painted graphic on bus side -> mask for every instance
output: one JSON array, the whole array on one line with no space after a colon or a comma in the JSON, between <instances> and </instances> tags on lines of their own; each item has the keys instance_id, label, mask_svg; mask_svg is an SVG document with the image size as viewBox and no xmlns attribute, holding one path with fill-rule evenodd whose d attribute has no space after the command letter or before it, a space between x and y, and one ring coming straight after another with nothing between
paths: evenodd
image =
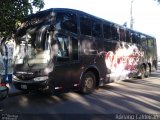
<instances>
[{"instance_id":1,"label":"painted graphic on bus side","mask_svg":"<svg viewBox=\"0 0 160 120\"><path fill-rule=\"evenodd\" d=\"M127 43L127 46L124 42L119 44L118 45L118 46L115 51L108 51L105 55L105 61L107 68L111 70L111 73L113 73L126 72L126 74L131 72L135 70L136 70L136 69L142 55L143 57L144 53L144 52L141 51L135 44L129 45Z\"/></svg>"}]
</instances>

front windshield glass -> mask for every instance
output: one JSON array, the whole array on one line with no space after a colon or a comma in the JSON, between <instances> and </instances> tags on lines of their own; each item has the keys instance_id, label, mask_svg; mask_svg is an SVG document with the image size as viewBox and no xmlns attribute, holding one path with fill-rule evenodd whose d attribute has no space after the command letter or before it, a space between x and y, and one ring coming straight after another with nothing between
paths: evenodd
<instances>
[{"instance_id":1,"label":"front windshield glass","mask_svg":"<svg viewBox=\"0 0 160 120\"><path fill-rule=\"evenodd\" d=\"M51 41L49 35L49 31L48 33L47 29L49 25L43 25L45 26L31 27L26 29L24 28L19 30L16 35L16 41L15 56L14 54L15 60L15 64L23 64L24 62L28 62L28 64L35 64L48 63L48 62L50 59L50 43Z\"/></svg>"}]
</instances>

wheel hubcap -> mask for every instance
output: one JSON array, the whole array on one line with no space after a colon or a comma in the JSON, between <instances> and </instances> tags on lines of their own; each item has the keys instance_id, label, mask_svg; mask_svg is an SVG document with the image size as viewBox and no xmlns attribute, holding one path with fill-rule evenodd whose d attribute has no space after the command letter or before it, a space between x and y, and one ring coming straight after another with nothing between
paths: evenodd
<instances>
[{"instance_id":1,"label":"wheel hubcap","mask_svg":"<svg viewBox=\"0 0 160 120\"><path fill-rule=\"evenodd\" d=\"M145 69L143 68L141 68L140 73L143 74L145 73Z\"/></svg>"},{"instance_id":2,"label":"wheel hubcap","mask_svg":"<svg viewBox=\"0 0 160 120\"><path fill-rule=\"evenodd\" d=\"M93 79L91 78L87 78L85 82L85 86L88 88L92 88L93 84Z\"/></svg>"}]
</instances>

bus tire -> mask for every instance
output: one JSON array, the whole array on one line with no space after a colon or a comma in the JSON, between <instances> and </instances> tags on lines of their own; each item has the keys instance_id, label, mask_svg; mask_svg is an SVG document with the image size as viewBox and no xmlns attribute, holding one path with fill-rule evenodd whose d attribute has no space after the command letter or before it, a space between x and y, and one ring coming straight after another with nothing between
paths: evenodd
<instances>
[{"instance_id":1,"label":"bus tire","mask_svg":"<svg viewBox=\"0 0 160 120\"><path fill-rule=\"evenodd\" d=\"M95 88L96 84L96 77L95 76L92 72L88 71L90 72L86 72L83 76L82 78L81 89L80 91L84 94L89 94L93 92Z\"/></svg>"},{"instance_id":2,"label":"bus tire","mask_svg":"<svg viewBox=\"0 0 160 120\"><path fill-rule=\"evenodd\" d=\"M147 64L146 67L145 76L147 79L150 75L150 66Z\"/></svg>"},{"instance_id":3,"label":"bus tire","mask_svg":"<svg viewBox=\"0 0 160 120\"><path fill-rule=\"evenodd\" d=\"M142 64L140 67L139 71L140 75L139 78L142 79L145 77L146 69L145 71L145 66Z\"/></svg>"}]
</instances>

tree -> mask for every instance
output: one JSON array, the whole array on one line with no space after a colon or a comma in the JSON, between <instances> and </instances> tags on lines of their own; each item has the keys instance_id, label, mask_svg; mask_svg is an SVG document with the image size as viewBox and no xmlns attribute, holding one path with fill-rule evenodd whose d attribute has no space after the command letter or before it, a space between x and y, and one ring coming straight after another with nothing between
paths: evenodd
<instances>
[{"instance_id":1,"label":"tree","mask_svg":"<svg viewBox=\"0 0 160 120\"><path fill-rule=\"evenodd\" d=\"M26 15L33 13L33 8L38 8L39 12L44 6L44 1L42 0L0 0L0 6L1 4L0 11L0 37L5 36L9 34L15 33L14 32L18 26L18 22L23 19Z\"/></svg>"},{"instance_id":2,"label":"tree","mask_svg":"<svg viewBox=\"0 0 160 120\"><path fill-rule=\"evenodd\" d=\"M154 0L157 1L159 4L160 2L160 0Z\"/></svg>"}]
</instances>

